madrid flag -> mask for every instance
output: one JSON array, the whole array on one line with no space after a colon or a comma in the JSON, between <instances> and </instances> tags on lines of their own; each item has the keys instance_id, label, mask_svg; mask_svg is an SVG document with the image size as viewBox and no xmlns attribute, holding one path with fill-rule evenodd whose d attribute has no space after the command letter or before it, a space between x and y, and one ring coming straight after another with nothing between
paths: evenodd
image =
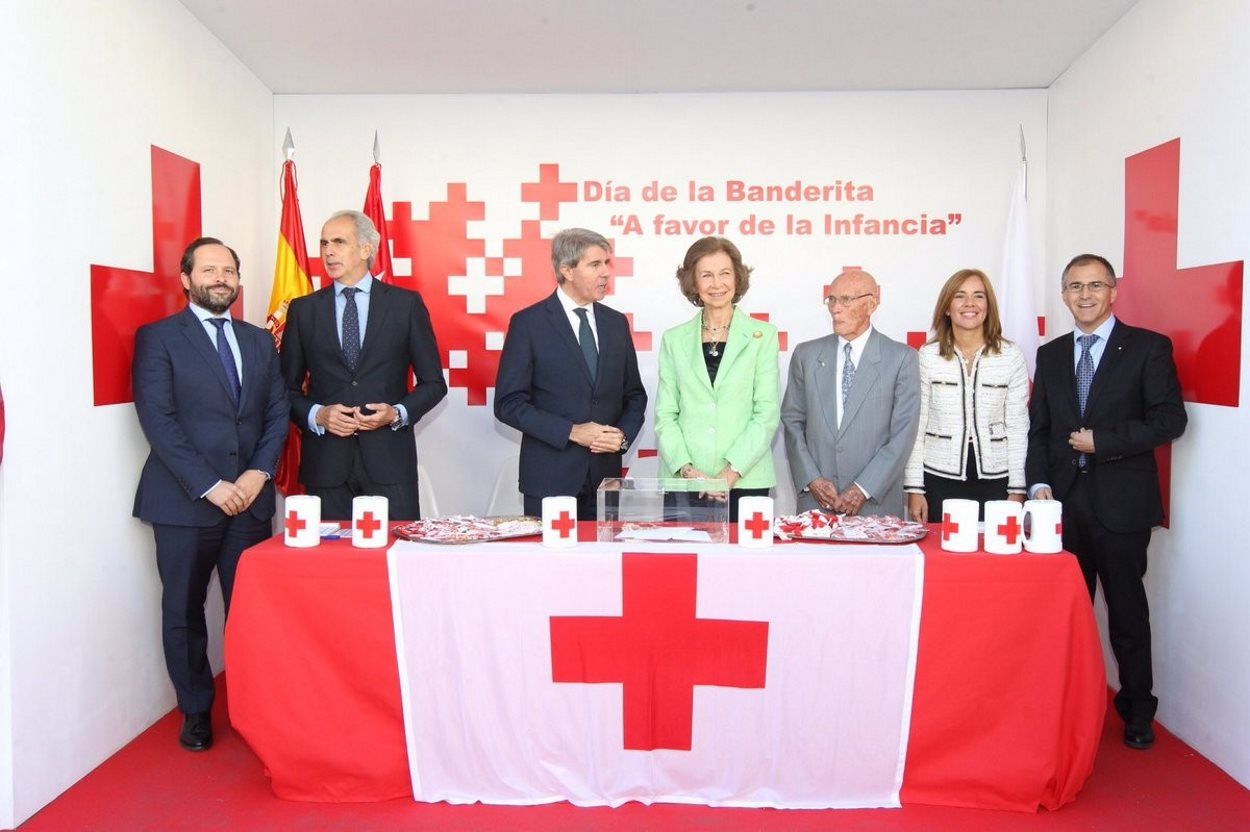
<instances>
[{"instance_id":1,"label":"madrid flag","mask_svg":"<svg viewBox=\"0 0 1250 832\"><path fill-rule=\"evenodd\" d=\"M295 163L288 158L283 167L283 203L274 277L266 325L280 352L288 307L292 300L312 292L304 233L298 201ZM303 493L298 478L300 454L299 431L291 425L278 466L274 484L286 495Z\"/></svg>"},{"instance_id":2,"label":"madrid flag","mask_svg":"<svg viewBox=\"0 0 1250 832\"><path fill-rule=\"evenodd\" d=\"M553 551L499 543L449 548L397 543L388 556L411 778L416 800L457 803L534 804L566 800L578 805L669 802L748 807L825 808L898 806L907 745L924 562L914 545L885 552L879 547L786 547L755 555L727 545L584 544L575 550Z\"/></svg>"}]
</instances>

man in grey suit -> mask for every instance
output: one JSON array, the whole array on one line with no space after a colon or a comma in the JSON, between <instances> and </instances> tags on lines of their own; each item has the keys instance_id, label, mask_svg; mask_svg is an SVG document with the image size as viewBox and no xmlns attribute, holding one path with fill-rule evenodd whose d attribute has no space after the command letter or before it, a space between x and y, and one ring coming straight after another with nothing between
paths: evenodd
<instances>
[{"instance_id":1,"label":"man in grey suit","mask_svg":"<svg viewBox=\"0 0 1250 832\"><path fill-rule=\"evenodd\" d=\"M826 290L825 302L832 317L834 334L800 344L793 353L781 413L787 454L801 512L819 507L847 514L884 514L904 516L903 471L918 428L920 402L918 356L914 350L881 334L871 326L871 316L880 303L880 288L868 272L854 270L841 273Z\"/></svg>"}]
</instances>

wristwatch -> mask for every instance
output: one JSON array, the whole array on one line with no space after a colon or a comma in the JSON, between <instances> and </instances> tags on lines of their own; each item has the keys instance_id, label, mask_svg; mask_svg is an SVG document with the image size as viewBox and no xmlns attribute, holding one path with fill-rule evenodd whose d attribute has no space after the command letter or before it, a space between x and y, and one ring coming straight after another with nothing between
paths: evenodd
<instances>
[{"instance_id":1,"label":"wristwatch","mask_svg":"<svg viewBox=\"0 0 1250 832\"><path fill-rule=\"evenodd\" d=\"M628 451L630 444L628 440L623 438L621 445L619 450L622 454Z\"/></svg>"}]
</instances>

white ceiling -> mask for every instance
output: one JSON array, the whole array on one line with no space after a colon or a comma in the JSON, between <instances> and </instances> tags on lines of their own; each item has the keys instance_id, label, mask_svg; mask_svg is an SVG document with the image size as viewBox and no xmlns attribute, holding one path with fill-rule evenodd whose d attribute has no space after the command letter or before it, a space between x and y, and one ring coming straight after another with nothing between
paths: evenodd
<instances>
[{"instance_id":1,"label":"white ceiling","mask_svg":"<svg viewBox=\"0 0 1250 832\"><path fill-rule=\"evenodd\" d=\"M681 0L200 0L181 2L276 94L306 93L677 92L1046 88L1137 1L1127 0Z\"/></svg>"}]
</instances>

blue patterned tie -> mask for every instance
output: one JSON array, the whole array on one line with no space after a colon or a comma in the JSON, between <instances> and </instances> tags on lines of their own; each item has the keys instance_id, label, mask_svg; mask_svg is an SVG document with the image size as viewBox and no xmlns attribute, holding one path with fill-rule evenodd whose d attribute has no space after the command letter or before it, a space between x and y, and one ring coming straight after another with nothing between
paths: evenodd
<instances>
[{"instance_id":1,"label":"blue patterned tie","mask_svg":"<svg viewBox=\"0 0 1250 832\"><path fill-rule=\"evenodd\" d=\"M209 318L210 323L214 325L217 330L215 339L217 351L228 381L234 404L238 406L241 394L241 383L234 356L224 331L224 327L227 322L226 318Z\"/></svg>"},{"instance_id":2,"label":"blue patterned tie","mask_svg":"<svg viewBox=\"0 0 1250 832\"><path fill-rule=\"evenodd\" d=\"M586 308L574 308L574 312L579 318L579 330L578 337L581 349L589 370L592 381L596 379L597 374L598 352L593 333L589 324Z\"/></svg>"},{"instance_id":3,"label":"blue patterned tie","mask_svg":"<svg viewBox=\"0 0 1250 832\"><path fill-rule=\"evenodd\" d=\"M346 301L342 319L342 347L344 358L350 370L354 373L359 365L361 346L359 316L355 295L362 290L354 287L346 287L341 291Z\"/></svg>"},{"instance_id":4,"label":"blue patterned tie","mask_svg":"<svg viewBox=\"0 0 1250 832\"><path fill-rule=\"evenodd\" d=\"M1082 419L1084 417L1088 396L1094 375L1094 366L1091 353L1092 346L1100 337L1092 334L1079 336L1077 339L1082 351L1076 367L1078 402ZM1084 452L1078 456L1078 467L1085 468L1087 464L1087 456Z\"/></svg>"},{"instance_id":5,"label":"blue patterned tie","mask_svg":"<svg viewBox=\"0 0 1250 832\"><path fill-rule=\"evenodd\" d=\"M845 411L847 400L854 381L856 371L856 367L852 359L852 347L849 342L844 344L843 350L845 358L841 381L842 410Z\"/></svg>"}]
</instances>

